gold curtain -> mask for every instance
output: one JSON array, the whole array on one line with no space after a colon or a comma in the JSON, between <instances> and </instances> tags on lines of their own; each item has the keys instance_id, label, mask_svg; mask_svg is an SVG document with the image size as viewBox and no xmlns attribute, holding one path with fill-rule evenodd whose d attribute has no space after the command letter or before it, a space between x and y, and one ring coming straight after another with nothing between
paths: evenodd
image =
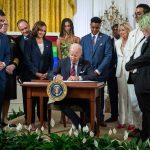
<instances>
[{"instance_id":1,"label":"gold curtain","mask_svg":"<svg viewBox=\"0 0 150 150\"><path fill-rule=\"evenodd\" d=\"M8 19L9 25L9 31L18 31L16 24L18 20L23 18L27 20L32 28L34 23L39 20L40 20L44 21L47 25L47 32L59 32L62 19L68 17L68 18L72 18L76 11L76 7L75 0L0 0L0 9L3 9Z\"/></svg>"}]
</instances>

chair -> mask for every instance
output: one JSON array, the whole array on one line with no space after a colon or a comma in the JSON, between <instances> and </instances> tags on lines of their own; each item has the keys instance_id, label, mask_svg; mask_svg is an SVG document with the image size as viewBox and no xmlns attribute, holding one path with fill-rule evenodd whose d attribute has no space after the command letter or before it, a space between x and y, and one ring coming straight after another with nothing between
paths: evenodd
<instances>
[{"instance_id":1,"label":"chair","mask_svg":"<svg viewBox=\"0 0 150 150\"><path fill-rule=\"evenodd\" d=\"M51 111L54 110L61 111L61 110L59 106L60 105L54 105L53 103L49 103L47 104L48 118L48 133L51 133L51 128L50 124L51 118ZM71 106L71 109L74 111L76 111L80 112L80 116L83 122L85 123L85 112L83 110L80 106L74 105L75 106ZM65 115L66 114L62 113L63 123L64 127L66 127L66 120Z\"/></svg>"}]
</instances>

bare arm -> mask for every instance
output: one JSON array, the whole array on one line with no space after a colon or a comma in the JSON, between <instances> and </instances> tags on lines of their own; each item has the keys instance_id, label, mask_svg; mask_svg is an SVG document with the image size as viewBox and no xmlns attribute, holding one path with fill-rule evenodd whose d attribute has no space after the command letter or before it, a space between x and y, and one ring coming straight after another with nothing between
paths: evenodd
<instances>
[{"instance_id":1,"label":"bare arm","mask_svg":"<svg viewBox=\"0 0 150 150\"><path fill-rule=\"evenodd\" d=\"M60 47L61 41L59 37L56 42L57 46L57 48L58 58L61 59L61 52Z\"/></svg>"}]
</instances>

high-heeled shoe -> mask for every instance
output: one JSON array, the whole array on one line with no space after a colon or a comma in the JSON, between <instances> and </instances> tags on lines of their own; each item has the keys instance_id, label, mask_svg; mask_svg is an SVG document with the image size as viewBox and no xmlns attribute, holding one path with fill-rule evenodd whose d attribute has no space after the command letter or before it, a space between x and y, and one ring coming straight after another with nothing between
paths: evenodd
<instances>
[{"instance_id":1,"label":"high-heeled shoe","mask_svg":"<svg viewBox=\"0 0 150 150\"><path fill-rule=\"evenodd\" d=\"M117 129L121 129L126 127L126 125L124 124L118 124Z\"/></svg>"},{"instance_id":2,"label":"high-heeled shoe","mask_svg":"<svg viewBox=\"0 0 150 150\"><path fill-rule=\"evenodd\" d=\"M127 130L130 131L135 129L135 125L128 125Z\"/></svg>"}]
</instances>

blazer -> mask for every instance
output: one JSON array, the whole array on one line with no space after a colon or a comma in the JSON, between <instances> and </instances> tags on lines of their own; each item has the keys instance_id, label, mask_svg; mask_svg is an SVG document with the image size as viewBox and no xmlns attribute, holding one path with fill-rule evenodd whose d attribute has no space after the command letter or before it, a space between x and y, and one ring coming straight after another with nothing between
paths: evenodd
<instances>
[{"instance_id":1,"label":"blazer","mask_svg":"<svg viewBox=\"0 0 150 150\"><path fill-rule=\"evenodd\" d=\"M135 59L130 59L130 60L126 65L125 67L127 71L128 71L132 70L137 69L137 72L131 75L135 88L135 91L138 93L150 93L150 35L145 41L143 45L142 46L141 51L141 55Z\"/></svg>"},{"instance_id":2,"label":"blazer","mask_svg":"<svg viewBox=\"0 0 150 150\"><path fill-rule=\"evenodd\" d=\"M128 39L126 45L126 62L128 62L130 58L133 53L133 51L136 46L141 40L144 36L142 31L137 27L136 29L132 30L129 34ZM141 47L138 46L137 49L139 47L141 50Z\"/></svg>"},{"instance_id":3,"label":"blazer","mask_svg":"<svg viewBox=\"0 0 150 150\"><path fill-rule=\"evenodd\" d=\"M0 61L5 63L7 67L8 63L9 65L10 57L10 48L9 41L7 36L1 33L0 34ZM6 78L7 80L6 75L5 68L1 70L0 71L0 86L3 88L5 88L6 84Z\"/></svg>"},{"instance_id":4,"label":"blazer","mask_svg":"<svg viewBox=\"0 0 150 150\"><path fill-rule=\"evenodd\" d=\"M95 45L93 49L93 46L91 33L87 35L83 37L82 36L81 43L83 51L83 53L82 57L90 62L94 70L96 70L96 69L101 73L98 80L101 81L105 81L107 77L109 72L108 71L110 63L112 56L112 44L111 39L108 35L101 33L100 32L97 38L96 44Z\"/></svg>"},{"instance_id":5,"label":"blazer","mask_svg":"<svg viewBox=\"0 0 150 150\"><path fill-rule=\"evenodd\" d=\"M54 76L58 75L56 74L61 74L63 76L63 80L67 80L70 76L71 62L69 57L67 57L67 58L59 60L57 67L52 71L48 73L50 74L48 75L50 80L53 80ZM78 65L77 68L77 76L81 76L83 80L91 80L96 81L97 79L96 75L93 70L90 64L91 63L87 61L82 59L83 58L79 59Z\"/></svg>"},{"instance_id":6,"label":"blazer","mask_svg":"<svg viewBox=\"0 0 150 150\"><path fill-rule=\"evenodd\" d=\"M124 52L123 54L121 49L122 39L120 39L115 42L117 54L117 66L116 73L116 77L120 77L122 68L123 61L126 61L126 44L124 48Z\"/></svg>"},{"instance_id":7,"label":"blazer","mask_svg":"<svg viewBox=\"0 0 150 150\"><path fill-rule=\"evenodd\" d=\"M115 77L116 75L117 59L117 54L116 49L114 36L112 39L111 37L112 47L112 56L109 67L109 77Z\"/></svg>"},{"instance_id":8,"label":"blazer","mask_svg":"<svg viewBox=\"0 0 150 150\"><path fill-rule=\"evenodd\" d=\"M23 59L24 61L24 49L25 41L27 40L25 40L23 35L19 35L15 40L16 41L17 53L17 54L19 58L19 64L17 69L17 73L21 79L22 81L24 77L24 71L25 69L23 61L24 63Z\"/></svg>"},{"instance_id":9,"label":"blazer","mask_svg":"<svg viewBox=\"0 0 150 150\"><path fill-rule=\"evenodd\" d=\"M25 78L24 76L25 81L29 81L36 78L35 74L38 72L41 73L45 73L49 70L52 70L53 64L53 59L52 44L51 42L45 39L44 40L44 50L42 55L41 53L35 38L34 37L25 41L24 59L25 70Z\"/></svg>"}]
</instances>

